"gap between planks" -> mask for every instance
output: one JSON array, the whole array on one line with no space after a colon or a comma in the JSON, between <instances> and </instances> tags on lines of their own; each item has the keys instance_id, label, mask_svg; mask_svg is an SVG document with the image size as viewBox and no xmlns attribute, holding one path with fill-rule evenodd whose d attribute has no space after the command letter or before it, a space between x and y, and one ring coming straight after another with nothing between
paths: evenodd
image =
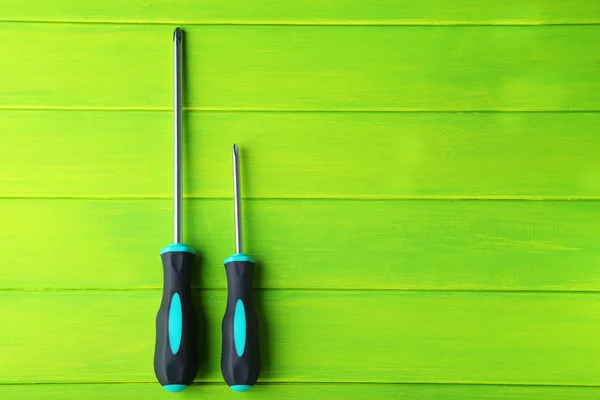
<instances>
[{"instance_id":1,"label":"gap between planks","mask_svg":"<svg viewBox=\"0 0 600 400\"><path fill-rule=\"evenodd\" d=\"M261 113L404 113L427 114L484 114L507 113L518 113L537 114L544 113L567 114L599 114L600 110L594 109L574 109L568 110L560 109L545 109L531 110L515 108L510 108L483 110L437 110L413 108L348 108L316 109L312 108L300 109L287 108L231 107L183 107L183 111L194 112L238 112ZM98 106L35 106L13 105L0 105L0 111L104 111L145 112L173 112L172 107L120 107Z\"/></svg>"},{"instance_id":2,"label":"gap between planks","mask_svg":"<svg viewBox=\"0 0 600 400\"><path fill-rule=\"evenodd\" d=\"M501 195L475 195L471 196L459 195L305 195L282 195L278 196L241 196L245 200L297 200L350 201L409 201L420 200L439 201L443 200L452 201L596 201L600 200L600 196L531 196L517 195L513 196ZM80 195L66 195L62 196L48 195L6 195L0 196L0 200L100 200L104 201L145 200L172 200L172 195L124 195L82 194ZM182 197L188 200L215 200L232 201L234 197L188 195Z\"/></svg>"},{"instance_id":3,"label":"gap between planks","mask_svg":"<svg viewBox=\"0 0 600 400\"><path fill-rule=\"evenodd\" d=\"M429 385L450 386L469 386L492 387L526 387L555 388L598 388L600 385L564 384L543 384L529 383L525 384L513 383L490 383L449 381L447 382L401 382L387 381L381 382L359 381L279 381L275 382L258 382L254 385L261 386L307 385L374 385L390 385L423 386ZM14 382L0 382L0 386L23 386L46 385L141 385L157 385L156 381L135 381L74 381ZM194 381L191 386L218 385L223 385L222 381Z\"/></svg>"},{"instance_id":4,"label":"gap between planks","mask_svg":"<svg viewBox=\"0 0 600 400\"><path fill-rule=\"evenodd\" d=\"M445 293L452 294L457 293L464 294L468 293L473 294L576 294L584 294L595 295L600 294L599 290L553 290L543 289L539 290L531 289L449 289L440 289L386 288L358 288L354 287L336 288L266 288L253 288L253 292L316 292L320 293L325 292L339 292L372 293L383 292L388 293L392 292L401 293ZM0 293L22 292L25 293L31 292L62 293L110 293L133 292L137 293L154 292L161 292L164 288L158 287L103 288L85 287L69 287L33 288L29 287L25 288L10 287L4 288L0 287ZM206 287L191 286L194 291L226 292L228 288Z\"/></svg>"},{"instance_id":5,"label":"gap between planks","mask_svg":"<svg viewBox=\"0 0 600 400\"><path fill-rule=\"evenodd\" d=\"M252 21L230 20L182 21L160 20L114 20L92 19L87 20L67 19L62 20L0 19L0 23L28 23L51 24L78 24L131 25L156 25L209 26L263 26L326 27L330 26L335 27L489 27L532 27L559 26L593 26L600 25L600 20L592 20L577 22L545 22L522 20L507 20L503 21L474 23L465 21L433 21L427 22L406 20L372 21L342 21L324 20L316 22L312 21L266 21L260 20Z\"/></svg>"}]
</instances>

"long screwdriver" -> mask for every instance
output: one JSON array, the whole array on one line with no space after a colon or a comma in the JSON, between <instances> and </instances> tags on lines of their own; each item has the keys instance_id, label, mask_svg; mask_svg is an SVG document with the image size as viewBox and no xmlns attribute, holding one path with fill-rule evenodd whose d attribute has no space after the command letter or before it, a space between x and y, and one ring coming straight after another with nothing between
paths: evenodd
<instances>
[{"instance_id":1,"label":"long screwdriver","mask_svg":"<svg viewBox=\"0 0 600 400\"><path fill-rule=\"evenodd\" d=\"M222 325L222 347L221 364L222 374L225 381L231 389L237 392L244 392L252 388L260 375L260 365L258 321L252 296L252 277L255 260L249 256L243 253L240 187L239 160L238 146L234 144L233 149L234 205L236 241L236 253L224 261L228 285L228 293L226 310Z\"/></svg>"},{"instance_id":2,"label":"long screwdriver","mask_svg":"<svg viewBox=\"0 0 600 400\"><path fill-rule=\"evenodd\" d=\"M162 301L156 319L156 342L154 358L154 367L156 376L161 385L170 392L179 392L187 388L194 380L198 367L196 314L193 306L191 286L192 268L195 252L192 248L182 243L182 134L181 130L182 106L182 30L178 27L174 32L174 195L174 242L160 251L164 275L164 281Z\"/></svg>"}]
</instances>

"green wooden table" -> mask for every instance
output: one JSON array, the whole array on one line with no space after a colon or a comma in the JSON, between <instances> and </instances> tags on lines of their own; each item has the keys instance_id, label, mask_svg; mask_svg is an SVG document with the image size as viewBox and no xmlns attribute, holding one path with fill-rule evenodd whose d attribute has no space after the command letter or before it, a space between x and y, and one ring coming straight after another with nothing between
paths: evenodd
<instances>
[{"instance_id":1,"label":"green wooden table","mask_svg":"<svg viewBox=\"0 0 600 400\"><path fill-rule=\"evenodd\" d=\"M593 0L455 0L451 1L265 0L175 0L165 3L128 0L33 0L26 2L0 0L0 236L3 260L0 269L0 399L173 399L155 382L152 366L155 315L160 299L162 272L158 252L169 241L171 229L172 30L181 25L186 31L185 138L185 240L199 252L195 278L196 303L202 325L199 382L182 395L187 398L322 399L599 399L600 387L600 2ZM233 249L230 146L234 141L242 145L246 248L258 261L255 286L262 332L263 370L259 385L245 396L232 393L222 382L219 369L220 322L225 306L225 277L222 261Z\"/></svg>"}]
</instances>

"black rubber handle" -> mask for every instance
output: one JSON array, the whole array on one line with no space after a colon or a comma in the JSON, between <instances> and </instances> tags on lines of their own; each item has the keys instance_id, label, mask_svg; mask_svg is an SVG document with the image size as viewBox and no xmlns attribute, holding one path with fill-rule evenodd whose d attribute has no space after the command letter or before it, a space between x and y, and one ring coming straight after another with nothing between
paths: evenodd
<instances>
[{"instance_id":1,"label":"black rubber handle","mask_svg":"<svg viewBox=\"0 0 600 400\"><path fill-rule=\"evenodd\" d=\"M241 392L249 390L256 382L260 373L259 337L258 326L258 321L252 294L252 279L254 263L250 258L244 255L235 255L226 260L225 264L228 286L227 306L222 325L222 345L221 368L225 382L235 391Z\"/></svg>"},{"instance_id":2,"label":"black rubber handle","mask_svg":"<svg viewBox=\"0 0 600 400\"><path fill-rule=\"evenodd\" d=\"M184 245L172 245L161 251L161 256L164 273L164 284L162 300L156 319L156 343L154 359L154 367L157 379L164 388L172 392L183 390L192 383L197 373L198 366L197 335L197 321L192 299L191 285L192 281L192 266L194 258L193 250ZM182 251L178 247L185 247L190 251Z\"/></svg>"}]
</instances>

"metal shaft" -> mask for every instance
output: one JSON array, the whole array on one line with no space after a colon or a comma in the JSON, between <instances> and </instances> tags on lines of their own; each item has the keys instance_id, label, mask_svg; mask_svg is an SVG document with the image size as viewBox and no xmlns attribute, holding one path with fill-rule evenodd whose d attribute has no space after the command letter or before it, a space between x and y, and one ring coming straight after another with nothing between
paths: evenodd
<instances>
[{"instance_id":1,"label":"metal shaft","mask_svg":"<svg viewBox=\"0 0 600 400\"><path fill-rule=\"evenodd\" d=\"M234 190L234 203L235 221L236 243L236 253L239 254L243 253L242 235L241 206L240 182L239 165L239 159L238 148L237 144L234 144L233 149L233 168Z\"/></svg>"},{"instance_id":2,"label":"metal shaft","mask_svg":"<svg viewBox=\"0 0 600 400\"><path fill-rule=\"evenodd\" d=\"M182 30L178 27L174 32L174 127L174 243L182 243L182 142L182 48Z\"/></svg>"}]
</instances>

